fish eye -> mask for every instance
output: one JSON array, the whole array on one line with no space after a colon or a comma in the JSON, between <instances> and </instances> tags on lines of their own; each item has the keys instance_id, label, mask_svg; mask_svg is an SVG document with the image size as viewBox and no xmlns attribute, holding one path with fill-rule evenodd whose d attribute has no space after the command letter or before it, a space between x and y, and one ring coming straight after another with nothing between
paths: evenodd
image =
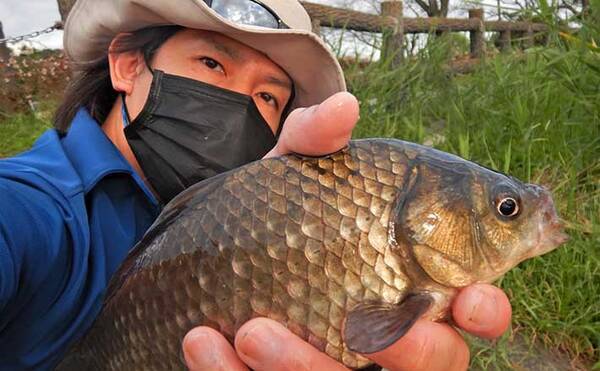
<instances>
[{"instance_id":1,"label":"fish eye","mask_svg":"<svg viewBox=\"0 0 600 371\"><path fill-rule=\"evenodd\" d=\"M519 207L518 203L514 198L510 197L503 197L497 204L497 211L503 216L507 217L511 217L516 216L519 212Z\"/></svg>"}]
</instances>

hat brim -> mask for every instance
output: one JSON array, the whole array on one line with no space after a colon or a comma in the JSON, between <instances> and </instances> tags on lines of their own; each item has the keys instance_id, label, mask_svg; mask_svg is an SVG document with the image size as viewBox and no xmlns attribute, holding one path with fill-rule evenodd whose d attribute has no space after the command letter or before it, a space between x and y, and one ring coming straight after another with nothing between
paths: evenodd
<instances>
[{"instance_id":1,"label":"hat brim","mask_svg":"<svg viewBox=\"0 0 600 371\"><path fill-rule=\"evenodd\" d=\"M306 29L273 29L236 24L217 15L201 0L173 0L168 2L151 0L79 0L73 8L65 24L64 45L67 56L76 63L83 63L95 60L105 55L112 40L118 33L134 31L145 27L165 25L180 25L188 28L208 30L221 33L263 53L290 75L295 87L295 97L291 108L310 106L321 102L336 92L345 91L346 87L341 68L336 58L318 36Z\"/></svg>"}]
</instances>

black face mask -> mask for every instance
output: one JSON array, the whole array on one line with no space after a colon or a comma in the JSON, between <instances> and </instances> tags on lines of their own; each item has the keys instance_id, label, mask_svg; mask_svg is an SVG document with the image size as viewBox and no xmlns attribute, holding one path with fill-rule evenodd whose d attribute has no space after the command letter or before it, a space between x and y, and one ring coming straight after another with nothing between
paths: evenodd
<instances>
[{"instance_id":1,"label":"black face mask","mask_svg":"<svg viewBox=\"0 0 600 371\"><path fill-rule=\"evenodd\" d=\"M127 125L128 118L123 98L125 135L129 144L148 180L158 195L162 203L166 203L186 188L202 180L261 158L276 145L276 138L251 97L191 79L167 74L161 71L155 70L148 98L142 111L131 124Z\"/></svg>"}]
</instances>

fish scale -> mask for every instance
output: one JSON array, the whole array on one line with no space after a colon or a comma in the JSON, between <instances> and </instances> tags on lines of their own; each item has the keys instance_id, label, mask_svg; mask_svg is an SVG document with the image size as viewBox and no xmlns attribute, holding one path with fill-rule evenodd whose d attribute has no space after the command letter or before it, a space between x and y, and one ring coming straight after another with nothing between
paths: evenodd
<instances>
[{"instance_id":1,"label":"fish scale","mask_svg":"<svg viewBox=\"0 0 600 371\"><path fill-rule=\"evenodd\" d=\"M431 164L443 176L445 166L482 173L491 178L502 176L456 157L412 144L390 140L353 141L347 149L323 158L288 156L259 161L199 183L172 201L113 278L102 310L91 329L66 357L59 370L172 370L185 368L180 341L191 328L202 324L214 328L232 342L236 331L251 318L268 317L276 320L323 352L353 368L364 367L372 362L350 349L361 349L362 341L351 338L363 314L367 320L373 303L379 303L379 313L407 301L420 311L411 318L409 312L396 316L410 326L433 303L431 319L442 318L456 289L441 282L439 267L429 267L434 258L422 260L411 251L431 255L430 247L416 246L414 251L409 245L422 240L440 244L439 253L455 252L442 235L418 237L409 235L444 229L441 225L431 228L420 225L406 229L417 222L423 212L419 205L444 205L456 195L410 205L411 197L434 197L443 184L422 192L412 189L421 186L427 188L427 179L418 178ZM413 295L416 288L425 293L439 292L423 302L424 296ZM455 255L478 261L459 247ZM459 229L461 219L450 219L447 224ZM392 321L396 317L386 315L380 318ZM350 313L358 313L354 323ZM395 225L402 220L409 226Z\"/></svg>"}]
</instances>

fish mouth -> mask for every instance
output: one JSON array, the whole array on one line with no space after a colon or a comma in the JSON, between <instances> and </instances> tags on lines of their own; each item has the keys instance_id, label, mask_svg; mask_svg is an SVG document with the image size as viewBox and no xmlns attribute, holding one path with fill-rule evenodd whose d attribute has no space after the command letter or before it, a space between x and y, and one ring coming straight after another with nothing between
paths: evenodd
<instances>
[{"instance_id":1,"label":"fish mouth","mask_svg":"<svg viewBox=\"0 0 600 371\"><path fill-rule=\"evenodd\" d=\"M510 261L500 267L497 267L493 269L495 273L490 279L484 282L492 282L500 277L517 264L526 260L549 253L568 241L570 238L564 231L564 223L557 217L553 207L551 209L554 213L554 217L551 223L543 220L537 223L537 228L533 230L533 238L535 242L530 245L531 247L517 255L516 262L513 260L511 264Z\"/></svg>"},{"instance_id":2,"label":"fish mouth","mask_svg":"<svg viewBox=\"0 0 600 371\"><path fill-rule=\"evenodd\" d=\"M540 208L542 214L537 229L537 240L530 256L537 256L545 254L555 249L568 241L570 237L564 232L564 222L559 218L557 214L551 198L545 193Z\"/></svg>"},{"instance_id":3,"label":"fish mouth","mask_svg":"<svg viewBox=\"0 0 600 371\"><path fill-rule=\"evenodd\" d=\"M537 256L545 254L555 249L561 245L567 242L570 238L564 231L564 223L561 222L549 227L541 222L538 226L538 240L536 246L534 247L532 256Z\"/></svg>"}]
</instances>

